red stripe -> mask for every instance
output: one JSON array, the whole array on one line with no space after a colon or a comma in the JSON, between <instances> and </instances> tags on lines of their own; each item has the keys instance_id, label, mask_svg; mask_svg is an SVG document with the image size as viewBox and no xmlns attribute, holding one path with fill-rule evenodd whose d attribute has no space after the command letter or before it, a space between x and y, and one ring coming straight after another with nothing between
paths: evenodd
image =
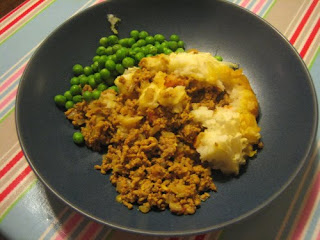
<instances>
[{"instance_id":1,"label":"red stripe","mask_svg":"<svg viewBox=\"0 0 320 240\"><path fill-rule=\"evenodd\" d=\"M303 58L306 54L306 53L308 50L314 39L320 28L320 19L319 17L318 21L315 26L307 40L303 48L300 53L300 56Z\"/></svg>"},{"instance_id":2,"label":"red stripe","mask_svg":"<svg viewBox=\"0 0 320 240\"><path fill-rule=\"evenodd\" d=\"M4 105L5 106L16 97L17 92L17 88L15 89L1 102L0 103L0 111L1 111L3 107L4 109Z\"/></svg>"},{"instance_id":3,"label":"red stripe","mask_svg":"<svg viewBox=\"0 0 320 240\"><path fill-rule=\"evenodd\" d=\"M195 240L204 240L206 236L204 233L203 235L199 235L195 237Z\"/></svg>"},{"instance_id":4,"label":"red stripe","mask_svg":"<svg viewBox=\"0 0 320 240\"><path fill-rule=\"evenodd\" d=\"M0 93L4 91L9 85L20 77L25 69L26 65L26 63L22 66L21 66L19 70L15 72L12 76L5 80L5 82L1 85L0 86Z\"/></svg>"},{"instance_id":5,"label":"red stripe","mask_svg":"<svg viewBox=\"0 0 320 240\"><path fill-rule=\"evenodd\" d=\"M291 44L293 45L297 39L301 32L307 21L310 17L317 4L320 1L318 0L314 0L310 6L309 7L302 20L298 26L290 40Z\"/></svg>"},{"instance_id":6,"label":"red stripe","mask_svg":"<svg viewBox=\"0 0 320 240\"><path fill-rule=\"evenodd\" d=\"M13 14L27 3L31 1L29 0L27 0L25 1L10 12L4 16L0 19L0 23L4 21L6 19Z\"/></svg>"},{"instance_id":7,"label":"red stripe","mask_svg":"<svg viewBox=\"0 0 320 240\"><path fill-rule=\"evenodd\" d=\"M316 179L312 187L311 191L309 195L306 203L301 213L300 212L300 217L298 221L298 223L294 231L292 239L301 239L301 234L302 234L306 224L307 223L310 216L316 200L319 193L320 185L320 173L318 173L316 177Z\"/></svg>"},{"instance_id":8,"label":"red stripe","mask_svg":"<svg viewBox=\"0 0 320 240\"><path fill-rule=\"evenodd\" d=\"M0 181L2 177L17 163L23 156L23 152L21 151L15 155L11 161L10 159L10 162L1 170L0 171Z\"/></svg>"},{"instance_id":9,"label":"red stripe","mask_svg":"<svg viewBox=\"0 0 320 240\"><path fill-rule=\"evenodd\" d=\"M20 20L33 10L43 2L44 2L44 0L40 0L34 4L20 15L7 25L2 29L0 31L0 35L2 34L9 29Z\"/></svg>"},{"instance_id":10,"label":"red stripe","mask_svg":"<svg viewBox=\"0 0 320 240\"><path fill-rule=\"evenodd\" d=\"M56 238L54 239L58 240L62 240L65 239L65 238L72 230L75 226L75 225L79 223L79 221L83 218L80 214L76 213L68 221L62 228L59 232Z\"/></svg>"},{"instance_id":11,"label":"red stripe","mask_svg":"<svg viewBox=\"0 0 320 240\"><path fill-rule=\"evenodd\" d=\"M86 230L85 234L80 238L84 240L91 239L92 239L92 237L101 226L101 225L95 222L92 222L90 227Z\"/></svg>"},{"instance_id":12,"label":"red stripe","mask_svg":"<svg viewBox=\"0 0 320 240\"><path fill-rule=\"evenodd\" d=\"M0 193L0 203L5 199L7 195L9 195L22 180L31 172L31 169L29 165L15 178L4 191Z\"/></svg>"}]
</instances>

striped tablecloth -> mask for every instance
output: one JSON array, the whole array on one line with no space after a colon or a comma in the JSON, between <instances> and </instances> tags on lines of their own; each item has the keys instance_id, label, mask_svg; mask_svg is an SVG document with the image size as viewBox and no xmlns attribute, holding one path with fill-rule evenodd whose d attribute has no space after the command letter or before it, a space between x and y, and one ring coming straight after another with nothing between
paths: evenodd
<instances>
[{"instance_id":1,"label":"striped tablecloth","mask_svg":"<svg viewBox=\"0 0 320 240\"><path fill-rule=\"evenodd\" d=\"M69 208L44 188L38 180L27 163L19 145L15 128L14 107L16 93L20 78L30 57L45 37L59 25L74 14L101 1L97 0L27 0L7 15L0 19L0 238L13 239L104 239L112 240L127 239L163 239L158 237L136 235L111 229L90 220ZM318 138L316 148L310 160L299 175L284 193L269 206L254 216L242 222L219 231L197 236L165 238L171 240L190 239L194 240L233 239L320 239L320 170L319 151L320 143ZM319 53L320 45L320 0L232 0L232 2L248 9L265 19L282 32L298 51L311 72L318 93L320 97L320 57Z\"/></svg>"}]
</instances>

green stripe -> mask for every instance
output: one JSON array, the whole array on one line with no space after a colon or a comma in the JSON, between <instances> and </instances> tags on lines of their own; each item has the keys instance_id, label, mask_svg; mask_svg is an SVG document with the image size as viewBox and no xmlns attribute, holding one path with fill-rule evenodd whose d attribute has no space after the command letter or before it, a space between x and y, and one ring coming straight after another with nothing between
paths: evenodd
<instances>
[{"instance_id":1,"label":"green stripe","mask_svg":"<svg viewBox=\"0 0 320 240\"><path fill-rule=\"evenodd\" d=\"M5 39L4 40L0 42L0 46L1 45L9 39L17 32L20 30L28 23L32 20L38 15L50 6L53 4L51 3L53 3L57 0L52 0L52 2L50 3L45 7L35 14L32 18L27 21L15 31Z\"/></svg>"},{"instance_id":2,"label":"green stripe","mask_svg":"<svg viewBox=\"0 0 320 240\"><path fill-rule=\"evenodd\" d=\"M113 236L114 230L110 230L110 231L105 240L111 240L112 236Z\"/></svg>"},{"instance_id":3,"label":"green stripe","mask_svg":"<svg viewBox=\"0 0 320 240\"><path fill-rule=\"evenodd\" d=\"M320 52L320 46L319 46L317 51L315 55L311 61L308 67L309 69L309 71L312 67L314 63Z\"/></svg>"},{"instance_id":4,"label":"green stripe","mask_svg":"<svg viewBox=\"0 0 320 240\"><path fill-rule=\"evenodd\" d=\"M15 107L14 107L0 119L0 124L14 111Z\"/></svg>"},{"instance_id":5,"label":"green stripe","mask_svg":"<svg viewBox=\"0 0 320 240\"><path fill-rule=\"evenodd\" d=\"M32 187L36 184L38 180L36 178L25 191L15 200L5 212L0 219L0 224L6 216L12 209L20 200L23 196L25 196L26 193L30 191Z\"/></svg>"},{"instance_id":6,"label":"green stripe","mask_svg":"<svg viewBox=\"0 0 320 240\"><path fill-rule=\"evenodd\" d=\"M265 18L266 18L266 17L269 13L271 9L272 9L276 2L276 0L274 0L267 10L266 11L264 15L261 17Z\"/></svg>"}]
</instances>

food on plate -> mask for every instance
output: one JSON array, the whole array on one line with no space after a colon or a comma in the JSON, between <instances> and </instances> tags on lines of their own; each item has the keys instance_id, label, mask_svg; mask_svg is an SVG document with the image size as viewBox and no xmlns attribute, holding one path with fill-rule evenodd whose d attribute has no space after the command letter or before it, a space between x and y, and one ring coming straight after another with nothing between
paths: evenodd
<instances>
[{"instance_id":1,"label":"food on plate","mask_svg":"<svg viewBox=\"0 0 320 240\"><path fill-rule=\"evenodd\" d=\"M165 54L142 58L138 67L130 67L115 79L116 88L101 90L99 98L78 102L65 112L67 118L71 120L73 125L80 128L87 146L97 151L107 148L108 152L103 157L102 164L94 167L104 174L111 171L110 180L119 194L116 200L131 209L137 203L140 211L145 213L153 209L163 210L168 208L175 214L193 214L202 202L210 196L208 192L216 189L212 177L212 169L220 169L223 173L237 175L241 165L245 164L246 158L254 156L260 143L260 129L257 124L258 108L257 99L241 69L234 70L229 64L218 60L210 54L194 50L189 52ZM93 92L92 87L87 84L83 86L82 92Z\"/></svg>"}]
</instances>

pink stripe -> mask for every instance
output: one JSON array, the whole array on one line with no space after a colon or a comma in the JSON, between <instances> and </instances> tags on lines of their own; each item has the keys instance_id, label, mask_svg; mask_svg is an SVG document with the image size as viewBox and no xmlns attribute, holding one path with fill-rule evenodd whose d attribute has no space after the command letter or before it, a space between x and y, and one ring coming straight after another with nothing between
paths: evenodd
<instances>
[{"instance_id":1,"label":"pink stripe","mask_svg":"<svg viewBox=\"0 0 320 240\"><path fill-rule=\"evenodd\" d=\"M81 239L85 240L93 238L92 237L97 231L101 226L101 225L95 222L92 222L90 227L89 227L81 238Z\"/></svg>"},{"instance_id":2,"label":"pink stripe","mask_svg":"<svg viewBox=\"0 0 320 240\"><path fill-rule=\"evenodd\" d=\"M1 85L0 86L0 93L4 91L9 85L20 77L25 69L26 65L25 63L23 66L22 65L18 71L17 71L9 78Z\"/></svg>"},{"instance_id":3,"label":"pink stripe","mask_svg":"<svg viewBox=\"0 0 320 240\"><path fill-rule=\"evenodd\" d=\"M17 91L17 89L14 89L0 104L0 111L3 109L6 104L14 99L16 95Z\"/></svg>"},{"instance_id":4,"label":"pink stripe","mask_svg":"<svg viewBox=\"0 0 320 240\"><path fill-rule=\"evenodd\" d=\"M255 7L253 10L254 13L257 13L265 3L267 1L263 0L260 0L260 1Z\"/></svg>"},{"instance_id":5,"label":"pink stripe","mask_svg":"<svg viewBox=\"0 0 320 240\"><path fill-rule=\"evenodd\" d=\"M242 7L246 7L248 5L249 1L250 0L244 0L240 6Z\"/></svg>"},{"instance_id":6,"label":"pink stripe","mask_svg":"<svg viewBox=\"0 0 320 240\"><path fill-rule=\"evenodd\" d=\"M75 214L75 215L70 218L67 223L65 223L61 230L59 232L55 240L61 240L66 239L65 237L72 231L81 220L83 218L80 214L76 213Z\"/></svg>"},{"instance_id":7,"label":"pink stripe","mask_svg":"<svg viewBox=\"0 0 320 240\"><path fill-rule=\"evenodd\" d=\"M316 239L316 240L320 240L320 231L319 231L317 236Z\"/></svg>"},{"instance_id":8,"label":"pink stripe","mask_svg":"<svg viewBox=\"0 0 320 240\"><path fill-rule=\"evenodd\" d=\"M318 173L314 184L308 197L308 199L305 205L303 210L300 215L300 217L298 221L298 223L294 231L292 239L301 239L303 231L310 216L316 200L319 193L320 185L320 173Z\"/></svg>"}]
</instances>

